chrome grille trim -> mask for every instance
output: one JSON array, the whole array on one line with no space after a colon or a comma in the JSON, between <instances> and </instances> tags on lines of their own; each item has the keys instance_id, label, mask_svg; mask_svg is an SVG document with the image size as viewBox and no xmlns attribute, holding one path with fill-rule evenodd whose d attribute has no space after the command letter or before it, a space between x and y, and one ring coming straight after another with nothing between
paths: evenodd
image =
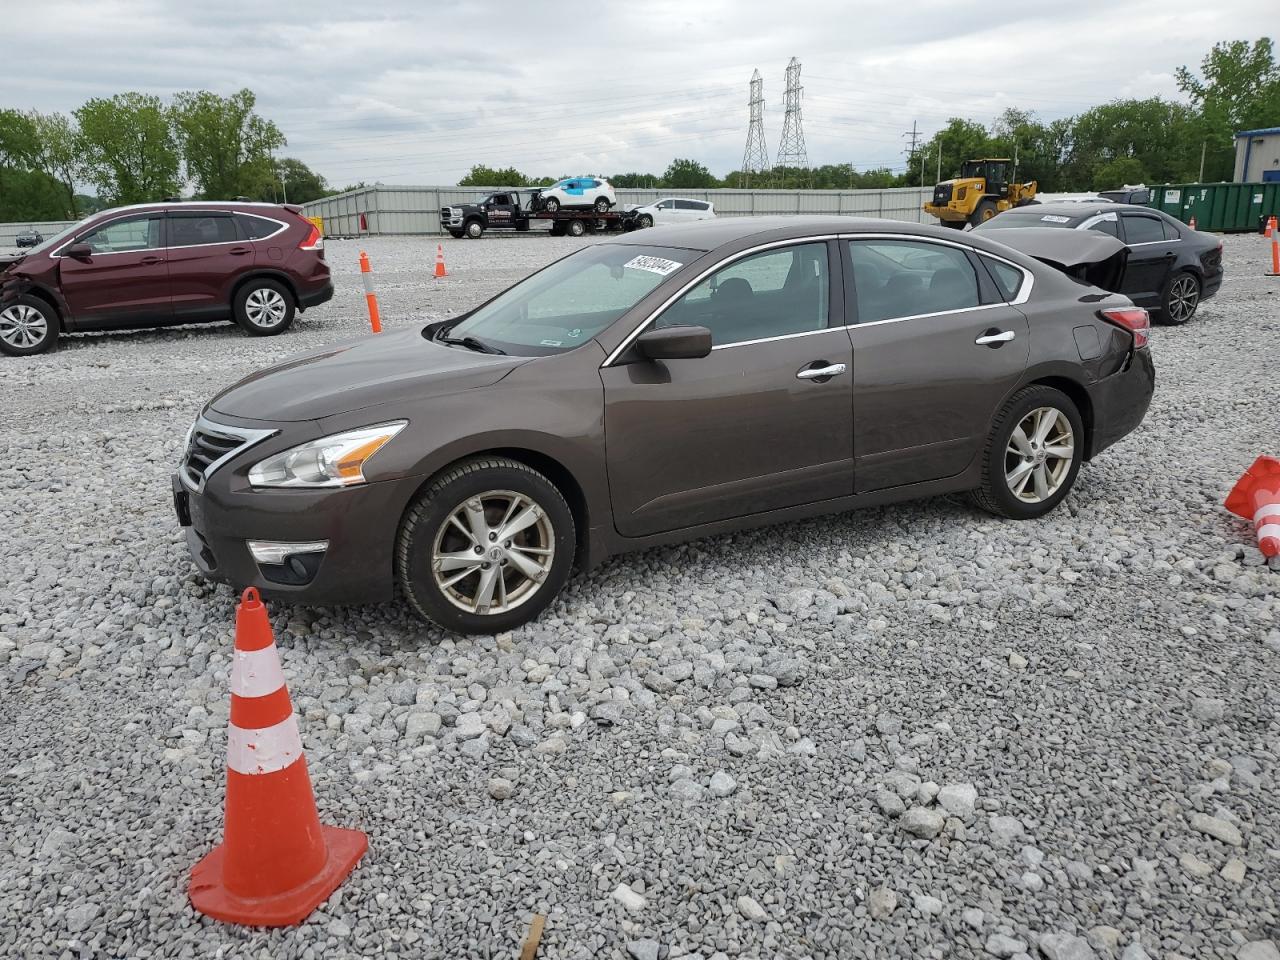
<instances>
[{"instance_id":1,"label":"chrome grille trim","mask_svg":"<svg viewBox=\"0 0 1280 960\"><path fill-rule=\"evenodd\" d=\"M255 445L279 432L273 429L256 429L232 426L211 421L202 415L197 420L193 428L179 468L179 474L185 486L197 493L202 491L208 478L226 462Z\"/></svg>"}]
</instances>

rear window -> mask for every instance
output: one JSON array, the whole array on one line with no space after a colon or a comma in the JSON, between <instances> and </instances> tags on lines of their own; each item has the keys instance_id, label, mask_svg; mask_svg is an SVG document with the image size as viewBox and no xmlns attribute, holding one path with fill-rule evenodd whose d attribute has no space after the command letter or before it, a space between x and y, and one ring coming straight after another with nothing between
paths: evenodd
<instances>
[{"instance_id":1,"label":"rear window","mask_svg":"<svg viewBox=\"0 0 1280 960\"><path fill-rule=\"evenodd\" d=\"M1137 244L1162 241L1166 238L1162 221L1155 217L1146 216L1126 215L1124 219L1125 239L1128 244Z\"/></svg>"},{"instance_id":2,"label":"rear window","mask_svg":"<svg viewBox=\"0 0 1280 960\"><path fill-rule=\"evenodd\" d=\"M1022 271L1008 264L984 255L982 259L1006 300L1011 301L1016 298L1024 279Z\"/></svg>"},{"instance_id":3,"label":"rear window","mask_svg":"<svg viewBox=\"0 0 1280 960\"><path fill-rule=\"evenodd\" d=\"M280 223L260 217L245 214L236 216L246 237L251 240L260 239L270 236L283 228Z\"/></svg>"},{"instance_id":4,"label":"rear window","mask_svg":"<svg viewBox=\"0 0 1280 960\"><path fill-rule=\"evenodd\" d=\"M1061 214L1037 212L1007 211L996 216L975 228L983 231L1003 229L1032 227L1043 228L1072 228L1080 222L1080 218Z\"/></svg>"},{"instance_id":5,"label":"rear window","mask_svg":"<svg viewBox=\"0 0 1280 960\"><path fill-rule=\"evenodd\" d=\"M234 242L239 239L233 219L230 215L220 214L207 214L170 216L169 221L170 236L168 246L173 247L192 246Z\"/></svg>"}]
</instances>

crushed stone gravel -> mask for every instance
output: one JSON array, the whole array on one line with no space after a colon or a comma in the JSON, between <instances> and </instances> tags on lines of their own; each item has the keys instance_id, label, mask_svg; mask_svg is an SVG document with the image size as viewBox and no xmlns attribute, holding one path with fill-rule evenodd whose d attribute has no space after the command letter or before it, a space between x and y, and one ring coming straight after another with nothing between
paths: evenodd
<instances>
[{"instance_id":1,"label":"crushed stone gravel","mask_svg":"<svg viewBox=\"0 0 1280 960\"><path fill-rule=\"evenodd\" d=\"M197 408L222 386L272 361L367 331L354 242L328 241L338 294L279 338L250 339L229 325L72 337L47 357L0 360L0 532L6 573L0 595L0 957L515 957L534 913L547 916L540 958L921 957L1275 958L1280 937L1280 572L1220 502L1245 465L1276 448L1280 283L1265 278L1261 238L1226 237L1224 290L1187 326L1154 330L1157 394L1143 428L1087 466L1066 506L1038 523L1001 522L954 498L903 504L646 551L578 576L538 622L500 637L457 639L420 624L403 606L270 608L323 820L367 831L371 850L338 892L298 929L241 930L194 915L186 898L187 871L220 838L234 596L195 577L172 514L168 477ZM496 237L443 243L450 276L431 279L436 239L368 238L385 325L390 328L459 313L587 240Z\"/></svg>"}]
</instances>

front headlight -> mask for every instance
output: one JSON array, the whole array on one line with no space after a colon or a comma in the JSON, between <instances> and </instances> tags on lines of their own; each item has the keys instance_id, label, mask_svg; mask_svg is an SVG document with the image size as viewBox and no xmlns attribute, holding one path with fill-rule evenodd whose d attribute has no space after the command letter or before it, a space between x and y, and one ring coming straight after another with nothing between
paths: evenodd
<instances>
[{"instance_id":1,"label":"front headlight","mask_svg":"<svg viewBox=\"0 0 1280 960\"><path fill-rule=\"evenodd\" d=\"M365 483L364 466L378 451L407 425L407 421L396 421L329 436L305 443L264 459L251 468L248 475L253 487L337 487Z\"/></svg>"}]
</instances>

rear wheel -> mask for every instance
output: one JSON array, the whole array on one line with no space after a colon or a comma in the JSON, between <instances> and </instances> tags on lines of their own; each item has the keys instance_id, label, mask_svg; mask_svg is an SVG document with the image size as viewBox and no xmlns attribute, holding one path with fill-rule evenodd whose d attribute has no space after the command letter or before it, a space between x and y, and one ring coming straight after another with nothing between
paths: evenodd
<instances>
[{"instance_id":1,"label":"rear wheel","mask_svg":"<svg viewBox=\"0 0 1280 960\"><path fill-rule=\"evenodd\" d=\"M1167 281L1162 295L1159 322L1169 325L1181 325L1192 319L1198 307L1201 292L1198 278L1189 271L1183 270L1171 274Z\"/></svg>"},{"instance_id":2,"label":"rear wheel","mask_svg":"<svg viewBox=\"0 0 1280 960\"><path fill-rule=\"evenodd\" d=\"M586 231L586 225L582 220L574 219L567 224L567 231L570 236L576 237L580 237L584 235Z\"/></svg>"},{"instance_id":3,"label":"rear wheel","mask_svg":"<svg viewBox=\"0 0 1280 960\"><path fill-rule=\"evenodd\" d=\"M1033 519L1047 514L1065 498L1077 477L1084 450L1084 436L1081 418L1075 405L1065 393L1044 385L1032 385L1017 392L997 415L984 450L981 486L970 493L975 503L991 513L1013 519Z\"/></svg>"},{"instance_id":4,"label":"rear wheel","mask_svg":"<svg viewBox=\"0 0 1280 960\"><path fill-rule=\"evenodd\" d=\"M543 207L546 212L554 213L560 210L560 203L558 199L554 197L548 197L543 202Z\"/></svg>"},{"instance_id":5,"label":"rear wheel","mask_svg":"<svg viewBox=\"0 0 1280 960\"><path fill-rule=\"evenodd\" d=\"M569 577L576 545L573 516L559 491L544 475L521 463L497 456L466 461L440 474L411 502L396 541L396 575L400 589L418 614L448 629L464 633L498 633L531 621L552 602Z\"/></svg>"},{"instance_id":6,"label":"rear wheel","mask_svg":"<svg viewBox=\"0 0 1280 960\"><path fill-rule=\"evenodd\" d=\"M963 230L966 225L966 221L960 220L942 220L940 222L941 226L948 228L959 230Z\"/></svg>"},{"instance_id":7,"label":"rear wheel","mask_svg":"<svg viewBox=\"0 0 1280 960\"><path fill-rule=\"evenodd\" d=\"M291 292L282 284L272 279L258 278L249 281L237 291L233 303L233 312L236 323L251 335L260 336L276 335L284 331L292 324L295 314L295 305Z\"/></svg>"},{"instance_id":8,"label":"rear wheel","mask_svg":"<svg viewBox=\"0 0 1280 960\"><path fill-rule=\"evenodd\" d=\"M0 309L0 352L14 356L28 356L48 351L54 347L58 338L60 323L56 311L46 302L36 297L24 295L18 297L14 302Z\"/></svg>"},{"instance_id":9,"label":"rear wheel","mask_svg":"<svg viewBox=\"0 0 1280 960\"><path fill-rule=\"evenodd\" d=\"M989 220L999 212L996 203L990 200L984 200L979 203L972 216L971 221L975 226Z\"/></svg>"},{"instance_id":10,"label":"rear wheel","mask_svg":"<svg viewBox=\"0 0 1280 960\"><path fill-rule=\"evenodd\" d=\"M598 197L594 203L594 208L597 213L606 213L611 206L606 197Z\"/></svg>"}]
</instances>

